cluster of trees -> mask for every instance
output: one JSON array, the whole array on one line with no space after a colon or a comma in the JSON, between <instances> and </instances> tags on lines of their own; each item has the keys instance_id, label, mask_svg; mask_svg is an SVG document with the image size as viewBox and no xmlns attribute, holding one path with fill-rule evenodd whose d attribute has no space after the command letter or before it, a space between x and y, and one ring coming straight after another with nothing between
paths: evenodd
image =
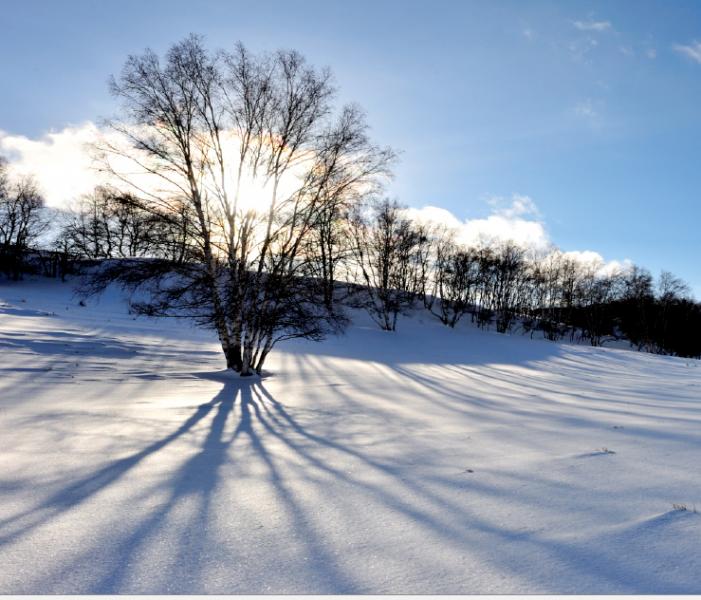
<instances>
[{"instance_id":1,"label":"cluster of trees","mask_svg":"<svg viewBox=\"0 0 701 600\"><path fill-rule=\"evenodd\" d=\"M555 250L539 255L512 243L485 243L470 247L458 243L449 230L415 223L397 203L379 199L394 158L392 150L372 143L362 111L355 105L334 108L335 91L329 71L313 68L295 51L255 56L239 44L230 52L209 52L198 37L192 36L173 46L162 60L151 51L129 58L120 76L111 82L112 91L122 102L121 117L110 123L115 134L99 148L103 169L118 185L101 187L85 197L62 222L52 242L57 253L95 263L85 290L98 293L114 282L140 293L133 307L144 315L190 317L216 330L228 366L244 375L260 373L271 348L280 340L296 337L318 339L346 324L344 306L364 307L381 328L394 331L400 314L419 305L431 311L444 324L454 328L465 316L483 327L493 324L500 333L520 329L552 339L585 339L595 346L624 336L640 349L689 356L701 356L701 306L690 299L685 284L664 272L655 286L648 271L634 267L608 273ZM20 256L46 227L42 198L29 178L11 186L0 163L0 239L2 257Z\"/></svg>"},{"instance_id":2,"label":"cluster of trees","mask_svg":"<svg viewBox=\"0 0 701 600\"><path fill-rule=\"evenodd\" d=\"M26 261L28 252L40 236L48 228L49 221L44 209L44 200L33 177L19 177L11 181L8 171L7 161L0 157L0 270L7 275L17 279L26 267Z\"/></svg>"},{"instance_id":3,"label":"cluster of trees","mask_svg":"<svg viewBox=\"0 0 701 600\"><path fill-rule=\"evenodd\" d=\"M54 243L55 248L75 258L89 260L120 258L158 258L178 263L185 260L190 236L189 225L184 206L176 204L173 211L148 210L140 199L132 193L122 192L111 186L99 186L91 193L81 197L76 207L65 213Z\"/></svg>"},{"instance_id":4,"label":"cluster of trees","mask_svg":"<svg viewBox=\"0 0 701 600\"><path fill-rule=\"evenodd\" d=\"M569 339L589 342L596 347L610 340L626 339L639 350L684 356L701 356L701 305L692 300L687 284L668 272L662 272L656 283L648 270L632 265L610 268L555 250L539 253L510 242L485 242L472 246L457 243L453 234L444 228L419 225L409 220L399 206L385 201L375 206L374 210L351 220L350 241L353 251L347 258L349 281L362 283L365 287L356 296L356 304L364 306L383 329L394 330L399 313L419 304L431 311L445 325L453 327L466 316L483 328L492 324L502 333L517 330L532 334L539 332L549 340Z\"/></svg>"}]
</instances>

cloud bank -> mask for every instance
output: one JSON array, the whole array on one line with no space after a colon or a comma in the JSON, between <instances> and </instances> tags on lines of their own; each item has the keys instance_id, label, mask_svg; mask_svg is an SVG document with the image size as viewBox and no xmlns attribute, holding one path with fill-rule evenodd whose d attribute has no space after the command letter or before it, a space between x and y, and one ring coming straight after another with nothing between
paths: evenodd
<instances>
[{"instance_id":1,"label":"cloud bank","mask_svg":"<svg viewBox=\"0 0 701 600\"><path fill-rule=\"evenodd\" d=\"M492 214L485 218L460 220L448 210L435 206L428 206L406 209L407 216L420 224L444 227L452 232L457 243L467 246L479 246L483 244L495 244L511 242L542 255L559 252L552 241L535 203L529 196L514 194L508 199L497 197L489 199L488 203L492 208ZM601 275L607 275L628 269L632 263L628 259L621 261L616 260L606 261L602 255L593 250L561 252L565 257L569 258Z\"/></svg>"},{"instance_id":2,"label":"cloud bank","mask_svg":"<svg viewBox=\"0 0 701 600\"><path fill-rule=\"evenodd\" d=\"M98 139L99 131L95 124L88 122L79 126L69 127L57 132L51 132L39 139L31 139L24 136L12 135L0 130L0 154L8 159L13 170L18 174L30 174L34 175L46 199L48 205L54 207L65 207L74 199L89 191L102 181L101 176L94 168L90 145Z\"/></svg>"},{"instance_id":3,"label":"cloud bank","mask_svg":"<svg viewBox=\"0 0 701 600\"><path fill-rule=\"evenodd\" d=\"M527 196L516 194L508 201L499 197L492 198L487 202L492 208L492 214L484 218L461 221L446 209L434 206L426 206L420 209L410 208L407 212L410 218L420 223L442 226L453 231L457 242L466 245L476 245L512 241L520 245L540 251L544 251L552 245L544 224L537 219L538 211L532 199Z\"/></svg>"},{"instance_id":4,"label":"cloud bank","mask_svg":"<svg viewBox=\"0 0 701 600\"><path fill-rule=\"evenodd\" d=\"M101 136L99 128L91 121L81 125L69 127L57 132L51 132L38 139L31 139L24 136L13 135L0 131L0 153L8 159L13 170L19 174L34 174L50 207L64 208L70 206L78 197L93 190L96 185L107 182L104 176L96 170L91 147ZM444 226L453 231L457 242L468 246L510 241L540 253L547 253L555 249L535 202L528 195L514 194L509 198L493 197L486 201L492 211L487 217L462 221L449 211L438 206L428 205L421 208L409 208L406 215L420 223ZM627 267L628 261L605 261L599 253L587 250L566 252L569 257L602 270L610 270Z\"/></svg>"}]
</instances>

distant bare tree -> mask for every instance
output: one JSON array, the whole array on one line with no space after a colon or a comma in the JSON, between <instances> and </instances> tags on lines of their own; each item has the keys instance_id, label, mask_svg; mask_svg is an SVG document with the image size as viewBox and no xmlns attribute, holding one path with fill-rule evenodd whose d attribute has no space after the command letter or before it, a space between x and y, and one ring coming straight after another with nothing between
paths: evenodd
<instances>
[{"instance_id":1,"label":"distant bare tree","mask_svg":"<svg viewBox=\"0 0 701 600\"><path fill-rule=\"evenodd\" d=\"M361 304L383 330L395 331L398 315L412 304L417 292L416 251L420 242L420 234L409 219L405 218L402 210L397 203L385 200L375 204L369 216L357 211L352 220L354 261L358 271L353 279L364 283L366 298Z\"/></svg>"},{"instance_id":2,"label":"distant bare tree","mask_svg":"<svg viewBox=\"0 0 701 600\"><path fill-rule=\"evenodd\" d=\"M8 193L9 183L9 177L8 173L7 160L2 156L0 156L0 198L4 199Z\"/></svg>"},{"instance_id":3,"label":"distant bare tree","mask_svg":"<svg viewBox=\"0 0 701 600\"><path fill-rule=\"evenodd\" d=\"M344 108L336 124L323 133L318 156L324 167L317 172L324 179L318 182L317 188L322 200L317 220L314 226L314 235L309 238L306 250L310 259L308 263L310 276L319 278L322 284L324 304L332 311L339 269L352 253L351 234L349 227L349 218L354 207L359 205L364 198L376 194L380 189L380 179L390 176L389 167L395 157L392 149L376 147L369 140L363 114L357 106L352 105ZM347 162L344 156L353 155L353 161Z\"/></svg>"},{"instance_id":4,"label":"distant bare tree","mask_svg":"<svg viewBox=\"0 0 701 600\"><path fill-rule=\"evenodd\" d=\"M603 274L598 272L599 264L580 266L580 274L577 286L577 302L581 317L578 323L581 327L581 337L588 340L592 346L600 346L605 336L612 334L612 327L610 305L619 295L622 282L619 274Z\"/></svg>"},{"instance_id":5,"label":"distant bare tree","mask_svg":"<svg viewBox=\"0 0 701 600\"><path fill-rule=\"evenodd\" d=\"M667 353L675 346L676 339L680 334L675 331L680 307L684 306L691 296L690 288L685 282L668 271L662 270L657 282L657 306L655 324L655 333L654 338L656 351Z\"/></svg>"},{"instance_id":6,"label":"distant bare tree","mask_svg":"<svg viewBox=\"0 0 701 600\"><path fill-rule=\"evenodd\" d=\"M144 208L143 201L133 194L122 192L110 186L98 186L90 193L82 196L73 210L69 212L60 233L60 246L75 256L88 259L150 257L171 257L177 261L186 250L187 235L183 231L183 219L179 209L165 214L155 213Z\"/></svg>"},{"instance_id":7,"label":"distant bare tree","mask_svg":"<svg viewBox=\"0 0 701 600\"><path fill-rule=\"evenodd\" d=\"M2 267L8 275L18 278L22 270L26 254L30 247L47 228L48 220L44 210L44 199L34 178L30 176L22 176L13 181L9 177L5 160L0 160L0 260Z\"/></svg>"},{"instance_id":8,"label":"distant bare tree","mask_svg":"<svg viewBox=\"0 0 701 600\"><path fill-rule=\"evenodd\" d=\"M653 283L653 278L649 271L634 264L622 277L622 301L624 305L623 326L629 340L640 350L650 346L651 306L654 298Z\"/></svg>"},{"instance_id":9,"label":"distant bare tree","mask_svg":"<svg viewBox=\"0 0 701 600\"><path fill-rule=\"evenodd\" d=\"M676 300L684 299L689 297L691 292L688 284L681 279L677 277L671 272L662 270L657 282L657 296L660 301L665 302L672 302Z\"/></svg>"},{"instance_id":10,"label":"distant bare tree","mask_svg":"<svg viewBox=\"0 0 701 600\"><path fill-rule=\"evenodd\" d=\"M525 271L524 259L525 251L522 247L510 242L506 242L498 247L492 263L491 304L497 315L497 331L503 333L508 331L519 309L521 288Z\"/></svg>"},{"instance_id":11,"label":"distant bare tree","mask_svg":"<svg viewBox=\"0 0 701 600\"><path fill-rule=\"evenodd\" d=\"M69 215L61 233L66 251L87 259L111 258L113 256L110 232L108 190L104 188L96 188L93 192L84 195L79 199L77 207Z\"/></svg>"},{"instance_id":12,"label":"distant bare tree","mask_svg":"<svg viewBox=\"0 0 701 600\"><path fill-rule=\"evenodd\" d=\"M435 268L436 292L438 296L437 311L433 309L434 314L438 316L442 323L454 328L460 320L474 305L476 286L479 280L479 259L473 249L462 248L448 238L443 238L436 245Z\"/></svg>"}]
</instances>

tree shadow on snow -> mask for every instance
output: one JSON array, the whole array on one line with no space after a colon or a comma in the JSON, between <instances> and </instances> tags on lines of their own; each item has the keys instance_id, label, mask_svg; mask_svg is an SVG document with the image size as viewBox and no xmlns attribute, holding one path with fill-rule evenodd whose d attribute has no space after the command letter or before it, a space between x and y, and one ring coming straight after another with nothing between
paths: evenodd
<instances>
[{"instance_id":1,"label":"tree shadow on snow","mask_svg":"<svg viewBox=\"0 0 701 600\"><path fill-rule=\"evenodd\" d=\"M496 499L509 494L515 482L504 480L496 484L438 474L430 483L415 477L393 459L372 452L342 430L329 432L308 425L268 391L264 381L200 372L199 377L223 384L219 392L208 402L197 407L175 430L129 455L114 461L61 489L35 507L0 521L0 548L95 499L128 476L139 465L161 452L175 452L175 441L202 437L193 452L164 480L151 489L145 484L141 500L156 495L160 501L151 508L135 511L134 519L119 525L117 533L96 531L82 551L59 563L60 568L37 578L28 592L50 592L68 586L73 593L164 592L195 593L211 589L207 576L212 563L225 563L229 579L248 560L246 544L256 544L258 539L235 540L223 545L221 537L226 531L216 526L222 510L237 511L247 478L228 479L231 468L247 465L265 482L271 500L289 528L285 535L300 542L304 561L295 556L294 582L278 576L279 591L343 593L374 592L363 585L362 575L351 571L347 557L334 551L333 542L322 534L315 518L320 506L303 499L293 482L302 480L323 496L331 485L347 486L367 499L369 506L349 507L332 495L332 509L351 522L374 505L409 521L456 552L466 549L494 568L520 579L522 592L540 588L538 557L545 557L563 571L562 582L572 572L597 579L617 590L677 593L694 591L661 573L647 573L643 566L626 564L624 557L582 545L549 539L534 532L517 532L495 525L450 493L458 486L469 498ZM160 553L159 569L134 582L135 569L142 567L143 557L155 551ZM224 586L220 591L252 594L268 591L255 586L249 572L236 589ZM544 499L521 492L512 502L534 507ZM538 483L558 494L560 482L544 478ZM425 450L418 440L408 446L418 456ZM272 557L261 569L270 567L285 557ZM276 576L267 571L260 579ZM69 587L75 576L79 582Z\"/></svg>"},{"instance_id":2,"label":"tree shadow on snow","mask_svg":"<svg viewBox=\"0 0 701 600\"><path fill-rule=\"evenodd\" d=\"M16 541L87 503L127 477L134 468L166 449L179 439L192 434L203 424L208 423L204 440L194 453L159 487L165 490L166 501L161 502L138 523L125 523L120 529L127 531L122 535L108 535L91 544L66 566L37 582L36 589L49 592L56 589L87 565L100 563L94 561L97 554L109 553L108 569L98 577L87 576L93 581L81 592L100 593L117 593L127 585L136 558L152 542L171 527L169 519L186 502L190 508L190 517L174 546L180 556L174 557L173 569L167 573L153 573L154 580L160 581L153 586L146 584L147 590L202 591L204 584L198 576L197 568L210 552L219 551L209 538L212 498L220 484L221 466L243 460L232 448L241 437L253 451L252 459L264 463L276 497L293 524L295 532L305 543L309 569L331 589L349 592L354 589L353 581L338 568L332 555L327 553L311 527L304 508L287 484L277 459L268 449L260 434L269 433L283 440L285 435L270 420L270 408L261 406L264 394L260 380L234 377L219 373L198 373L198 377L223 382L223 387L211 401L201 405L174 431L130 455L112 462L52 494L37 506L0 520L0 548ZM225 433L230 421L236 423L232 433ZM262 592L254 588L248 592Z\"/></svg>"}]
</instances>

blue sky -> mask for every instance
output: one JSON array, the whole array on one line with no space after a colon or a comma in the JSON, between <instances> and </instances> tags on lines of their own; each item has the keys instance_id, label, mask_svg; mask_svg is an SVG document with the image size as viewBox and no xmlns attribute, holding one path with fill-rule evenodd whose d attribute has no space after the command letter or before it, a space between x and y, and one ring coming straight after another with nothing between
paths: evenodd
<instances>
[{"instance_id":1,"label":"blue sky","mask_svg":"<svg viewBox=\"0 0 701 600\"><path fill-rule=\"evenodd\" d=\"M289 2L38 2L26 0L2 5L0 128L7 135L34 139L110 115L115 108L106 86L108 75L118 72L127 55L149 46L160 52L190 32L203 33L212 47L227 46L239 39L254 50L294 47L316 64L331 66L344 100L356 100L366 109L375 139L403 151L390 192L411 207L441 206L462 220L486 218L495 210L494 198L529 197L538 209L527 217L543 222L552 241L565 250L595 250L608 259L630 259L656 272L665 267L686 279L701 298L701 263L698 259L701 212L701 44L701 2L622 2L469 2L309 1Z\"/></svg>"}]
</instances>

